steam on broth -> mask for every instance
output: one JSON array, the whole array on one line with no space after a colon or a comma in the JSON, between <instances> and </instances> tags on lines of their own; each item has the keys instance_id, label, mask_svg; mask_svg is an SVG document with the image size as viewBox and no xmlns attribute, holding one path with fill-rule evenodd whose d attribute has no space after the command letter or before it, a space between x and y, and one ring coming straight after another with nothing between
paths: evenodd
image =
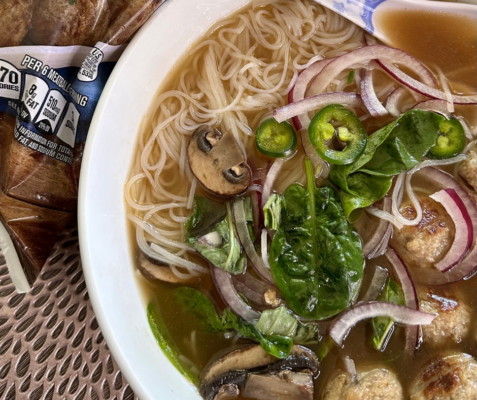
<instances>
[{"instance_id":1,"label":"steam on broth","mask_svg":"<svg viewBox=\"0 0 477 400\"><path fill-rule=\"evenodd\" d=\"M475 399L477 394L476 245L476 179L477 28L464 17L442 14L388 11L378 17L393 44L426 64L410 59L402 71L428 86L435 100L414 90L412 81L394 79L391 65L373 55L373 40L358 27L311 0L258 2L219 22L195 44L171 72L144 119L125 192L137 261L137 274L153 331L173 364L196 385L205 399L341 399L353 393L357 398L424 399L438 398ZM345 54L360 50L363 61L346 63ZM391 49L375 43L380 58ZM324 77L333 70L338 71L327 81ZM406 20L406 32L399 28Z\"/></svg>"}]
</instances>

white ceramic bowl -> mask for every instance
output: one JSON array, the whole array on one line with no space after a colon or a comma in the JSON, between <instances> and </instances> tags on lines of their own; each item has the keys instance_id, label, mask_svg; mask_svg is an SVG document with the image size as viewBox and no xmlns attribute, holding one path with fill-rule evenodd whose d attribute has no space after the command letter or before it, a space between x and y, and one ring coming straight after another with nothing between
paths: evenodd
<instances>
[{"instance_id":1,"label":"white ceramic bowl","mask_svg":"<svg viewBox=\"0 0 477 400\"><path fill-rule=\"evenodd\" d=\"M79 208L79 227L81 252L84 272L89 293L97 318L108 345L123 374L141 400L191 400L200 398L193 386L171 365L157 344L148 326L145 306L142 301L133 274L132 255L128 239L126 213L123 191L131 163L138 130L141 120L149 108L154 96L171 69L192 44L216 22L247 4L250 0L168 0L152 17L131 42L115 68L100 99L89 133L83 160L80 185Z\"/></svg>"}]
</instances>

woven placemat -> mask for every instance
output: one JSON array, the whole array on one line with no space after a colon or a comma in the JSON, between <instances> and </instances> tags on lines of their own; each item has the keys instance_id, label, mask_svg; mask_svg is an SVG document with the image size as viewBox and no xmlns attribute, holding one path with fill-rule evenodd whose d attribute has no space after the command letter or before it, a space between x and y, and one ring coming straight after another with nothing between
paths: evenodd
<instances>
[{"instance_id":1,"label":"woven placemat","mask_svg":"<svg viewBox=\"0 0 477 400\"><path fill-rule=\"evenodd\" d=\"M132 390L123 377L112 357L96 320L89 299L83 275L79 252L77 229L73 228L66 231L60 238L31 292L27 294L17 294L8 273L4 258L0 259L0 400L49 400L53 399L92 400L133 400L137 399Z\"/></svg>"}]
</instances>

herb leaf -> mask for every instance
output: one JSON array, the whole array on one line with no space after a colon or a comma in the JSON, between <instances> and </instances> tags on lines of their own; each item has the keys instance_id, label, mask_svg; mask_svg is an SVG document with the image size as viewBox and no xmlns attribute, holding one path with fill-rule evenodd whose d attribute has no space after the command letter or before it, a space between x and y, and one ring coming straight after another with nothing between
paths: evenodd
<instances>
[{"instance_id":1,"label":"herb leaf","mask_svg":"<svg viewBox=\"0 0 477 400\"><path fill-rule=\"evenodd\" d=\"M301 316L318 320L325 319L337 314L349 306L355 297L360 285L363 273L364 261L360 239L347 220L340 202L330 187L316 188L311 163L307 160L306 165L308 184L307 189L297 183L289 186L285 192L280 225L273 239L270 251L270 261L273 277L289 306L294 312Z\"/></svg>"},{"instance_id":2,"label":"herb leaf","mask_svg":"<svg viewBox=\"0 0 477 400\"><path fill-rule=\"evenodd\" d=\"M374 333L372 339L373 346L378 350L383 350L383 348L388 341L393 332L394 322L390 317L376 317L371 320ZM379 297L378 301L386 302L398 305L405 305L404 294L402 288L393 280L388 278L382 292Z\"/></svg>"},{"instance_id":3,"label":"herb leaf","mask_svg":"<svg viewBox=\"0 0 477 400\"><path fill-rule=\"evenodd\" d=\"M191 245L215 266L224 270L232 274L239 274L244 272L245 266L244 260L241 256L241 247L236 235L234 222L230 202L225 205L213 202L203 197L196 196L194 200L194 208L192 214L185 223L185 242ZM214 245L205 240L201 240L204 236L216 232L221 240Z\"/></svg>"}]
</instances>

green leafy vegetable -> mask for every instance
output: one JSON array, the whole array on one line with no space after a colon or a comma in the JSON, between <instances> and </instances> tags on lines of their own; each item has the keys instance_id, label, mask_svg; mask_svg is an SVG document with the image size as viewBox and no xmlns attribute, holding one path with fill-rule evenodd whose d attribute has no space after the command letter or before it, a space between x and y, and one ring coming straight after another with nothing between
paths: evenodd
<instances>
[{"instance_id":1,"label":"green leafy vegetable","mask_svg":"<svg viewBox=\"0 0 477 400\"><path fill-rule=\"evenodd\" d=\"M248 338L260 343L261 347L270 354L278 358L286 358L290 354L293 343L293 339L287 336L275 335L263 335L253 324L243 320L234 314L230 309L226 309L222 317L222 320L226 329L229 330L233 329L239 333L244 337Z\"/></svg>"},{"instance_id":2,"label":"green leafy vegetable","mask_svg":"<svg viewBox=\"0 0 477 400\"><path fill-rule=\"evenodd\" d=\"M263 210L264 214L264 225L268 228L273 230L277 230L280 223L282 205L283 201L283 197L276 194L272 194L269 198L265 205Z\"/></svg>"},{"instance_id":3,"label":"green leafy vegetable","mask_svg":"<svg viewBox=\"0 0 477 400\"><path fill-rule=\"evenodd\" d=\"M378 350L382 351L393 332L394 322L390 317L375 317L371 321L374 333L372 339L373 346ZM386 302L398 305L405 305L404 294L402 288L394 281L388 278L382 292L379 297L378 301Z\"/></svg>"},{"instance_id":4,"label":"green leafy vegetable","mask_svg":"<svg viewBox=\"0 0 477 400\"><path fill-rule=\"evenodd\" d=\"M240 274L244 272L245 266L245 258L241 257L241 247L236 235L234 222L230 202L224 206L197 195L194 200L194 209L192 214L185 223L186 232L185 237L185 242L191 245L199 251L201 255L208 259L214 265L232 274ZM206 235L216 232L215 236L209 236L214 239L213 243L209 240L200 240Z\"/></svg>"},{"instance_id":5,"label":"green leafy vegetable","mask_svg":"<svg viewBox=\"0 0 477 400\"><path fill-rule=\"evenodd\" d=\"M279 308L264 310L261 315L256 327L263 335L279 335L293 338L294 343L299 344L307 344L318 343L320 338L317 323L302 323L295 318L285 306L280 306Z\"/></svg>"},{"instance_id":6,"label":"green leafy vegetable","mask_svg":"<svg viewBox=\"0 0 477 400\"><path fill-rule=\"evenodd\" d=\"M408 111L396 120L369 136L364 152L359 158L349 165L333 165L328 178L341 189L341 197L344 210L348 218L353 210L371 205L383 197L391 188L393 176L411 168L418 164L422 158L436 142L439 130L439 124L445 118L432 112L417 109Z\"/></svg>"},{"instance_id":7,"label":"green leafy vegetable","mask_svg":"<svg viewBox=\"0 0 477 400\"><path fill-rule=\"evenodd\" d=\"M165 324L160 311L159 306L154 302L150 302L147 308L147 316L150 327L155 338L161 348L166 356L179 372L192 382L193 384L198 385L199 381L198 377L190 371L189 367L182 363L179 358L180 353Z\"/></svg>"},{"instance_id":8,"label":"green leafy vegetable","mask_svg":"<svg viewBox=\"0 0 477 400\"><path fill-rule=\"evenodd\" d=\"M244 337L251 339L259 343L264 350L273 355L279 358L286 358L290 353L295 338L282 335L277 332L270 333L262 332L254 325L244 320L237 316L230 310L226 309L220 319L213 304L203 293L196 289L188 287L182 287L174 290L174 294L184 313L189 314L199 325L202 330L213 333L219 333L233 330L239 333ZM311 344L312 335L318 335L317 331L313 332L311 326L305 326L295 330L295 336L301 341L296 343L304 343L304 340Z\"/></svg>"},{"instance_id":9,"label":"green leafy vegetable","mask_svg":"<svg viewBox=\"0 0 477 400\"><path fill-rule=\"evenodd\" d=\"M289 306L297 315L318 320L326 319L337 314L348 307L357 294L363 274L364 261L360 239L347 220L340 202L330 187L316 188L311 162L306 159L306 167L308 184L306 188L298 184L290 185L285 192L280 225L273 239L270 251L270 261L273 277Z\"/></svg>"},{"instance_id":10,"label":"green leafy vegetable","mask_svg":"<svg viewBox=\"0 0 477 400\"><path fill-rule=\"evenodd\" d=\"M182 287L175 289L174 294L175 299L181 307L184 313L189 313L193 315L199 325L200 329L207 332L216 333L224 332L224 326L221 320L218 316L214 306L208 298L203 293L196 289L189 287Z\"/></svg>"}]
</instances>

